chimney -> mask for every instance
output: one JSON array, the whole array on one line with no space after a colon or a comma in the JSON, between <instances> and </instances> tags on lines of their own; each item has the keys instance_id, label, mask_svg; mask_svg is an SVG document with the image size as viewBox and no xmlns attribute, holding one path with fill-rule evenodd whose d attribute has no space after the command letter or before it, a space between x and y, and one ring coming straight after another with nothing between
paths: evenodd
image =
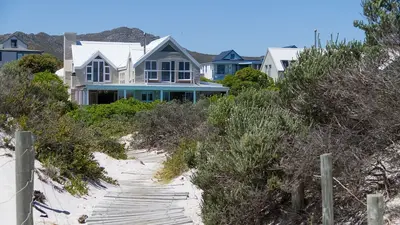
<instances>
[{"instance_id":1,"label":"chimney","mask_svg":"<svg viewBox=\"0 0 400 225\"><path fill-rule=\"evenodd\" d=\"M146 37L147 35L144 31L144 54L146 54L146 48L147 42Z\"/></svg>"},{"instance_id":2,"label":"chimney","mask_svg":"<svg viewBox=\"0 0 400 225\"><path fill-rule=\"evenodd\" d=\"M65 32L64 35L64 84L68 86L70 86L69 87L68 91L71 97L71 99L73 99L74 93L71 89L73 89L74 88L72 82L73 65L72 49L72 45L76 45L76 33L69 32Z\"/></svg>"},{"instance_id":3,"label":"chimney","mask_svg":"<svg viewBox=\"0 0 400 225\"><path fill-rule=\"evenodd\" d=\"M317 48L317 29L315 29L314 32L314 47Z\"/></svg>"}]
</instances>

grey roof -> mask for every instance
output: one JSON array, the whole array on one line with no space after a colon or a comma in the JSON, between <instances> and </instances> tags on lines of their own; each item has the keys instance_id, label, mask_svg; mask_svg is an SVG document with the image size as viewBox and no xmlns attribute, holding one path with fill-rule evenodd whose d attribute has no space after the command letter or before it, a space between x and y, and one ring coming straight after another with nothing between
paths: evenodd
<instances>
[{"instance_id":1,"label":"grey roof","mask_svg":"<svg viewBox=\"0 0 400 225\"><path fill-rule=\"evenodd\" d=\"M236 53L243 61L243 58L233 50L227 50L229 51L224 51L222 52L218 55L214 57L213 62L216 61L224 60L225 57L232 52Z\"/></svg>"},{"instance_id":2,"label":"grey roof","mask_svg":"<svg viewBox=\"0 0 400 225\"><path fill-rule=\"evenodd\" d=\"M2 48L4 49L0 49L0 51L5 52L31 52L42 53L45 51L39 50L26 49L20 48Z\"/></svg>"}]
</instances>

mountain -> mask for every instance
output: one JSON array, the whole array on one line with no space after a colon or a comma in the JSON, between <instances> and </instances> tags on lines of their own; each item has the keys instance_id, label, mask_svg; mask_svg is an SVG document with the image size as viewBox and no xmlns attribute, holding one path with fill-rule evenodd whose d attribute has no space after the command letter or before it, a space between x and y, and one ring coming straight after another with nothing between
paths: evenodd
<instances>
[{"instance_id":1,"label":"mountain","mask_svg":"<svg viewBox=\"0 0 400 225\"><path fill-rule=\"evenodd\" d=\"M14 35L26 43L27 43L30 49L37 49L42 50L47 53L53 54L58 58L62 60L63 58L63 35L50 35L46 33L42 32L35 34L28 34L21 32L14 32L16 33L0 35L0 42L8 38L9 36ZM144 36L144 32L137 28L120 27L114 29L101 32L97 33L79 34L77 36L77 40L86 41L99 41L122 42L141 42L143 45ZM191 55L200 63L210 62L215 55L201 53L188 50ZM161 37L151 34L147 34L147 41L148 43ZM258 57L245 57L253 59Z\"/></svg>"}]
</instances>

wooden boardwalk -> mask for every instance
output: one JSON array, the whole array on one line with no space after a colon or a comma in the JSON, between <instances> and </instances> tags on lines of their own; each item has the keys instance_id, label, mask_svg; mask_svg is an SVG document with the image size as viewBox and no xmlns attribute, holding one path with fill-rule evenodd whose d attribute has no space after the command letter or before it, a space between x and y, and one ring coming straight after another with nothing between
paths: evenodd
<instances>
[{"instance_id":1,"label":"wooden boardwalk","mask_svg":"<svg viewBox=\"0 0 400 225\"><path fill-rule=\"evenodd\" d=\"M133 156L138 160L142 161L144 165L140 171L120 171L126 174L127 179L119 180L120 186L114 189L110 189L103 198L93 209L92 213L87 220L87 225L99 225L103 224L124 225L180 225L193 224L192 220L184 214L184 208L180 206L182 202L187 200L189 193L185 192L177 192L176 189L179 189L178 185L166 185L157 183L152 179L155 173L160 168L162 161L166 159L163 154L150 153L143 151L129 152L129 156Z\"/></svg>"}]
</instances>

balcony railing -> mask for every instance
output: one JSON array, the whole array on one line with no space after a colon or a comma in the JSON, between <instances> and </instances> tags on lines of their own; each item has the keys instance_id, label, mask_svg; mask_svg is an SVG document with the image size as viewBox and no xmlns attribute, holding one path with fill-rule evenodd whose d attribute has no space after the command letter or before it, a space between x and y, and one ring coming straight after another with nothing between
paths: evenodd
<instances>
[{"instance_id":1,"label":"balcony railing","mask_svg":"<svg viewBox=\"0 0 400 225\"><path fill-rule=\"evenodd\" d=\"M147 83L153 81L166 82L170 83L174 83L178 80L179 81L190 81L190 83L194 83L193 71L170 70L169 70L145 70L144 73L144 82Z\"/></svg>"}]
</instances>

